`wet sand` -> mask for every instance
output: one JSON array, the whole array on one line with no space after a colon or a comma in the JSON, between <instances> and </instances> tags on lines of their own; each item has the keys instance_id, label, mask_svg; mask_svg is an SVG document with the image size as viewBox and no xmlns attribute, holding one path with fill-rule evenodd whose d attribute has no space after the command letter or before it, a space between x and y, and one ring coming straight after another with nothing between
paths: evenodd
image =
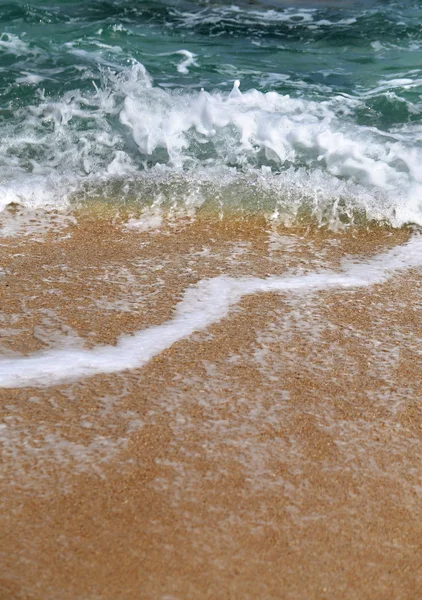
<instances>
[{"instance_id":1,"label":"wet sand","mask_svg":"<svg viewBox=\"0 0 422 600\"><path fill-rule=\"evenodd\" d=\"M358 599L417 598L422 586L422 447L421 368L422 364L421 273L415 269L368 288L327 291L304 295L259 293L242 299L222 321L171 346L141 369L92 377L50 387L0 389L1 494L0 599L188 599L207 598ZM200 279L223 274L238 276L313 272L322 268L338 268L344 256L367 257L406 241L410 232L379 230L337 234L321 231L268 229L260 221L215 223L205 219L152 232L141 232L97 215L82 215L63 228L0 239L1 342L3 357L47 348L115 343L118 336L169 320L184 291Z\"/></svg>"}]
</instances>

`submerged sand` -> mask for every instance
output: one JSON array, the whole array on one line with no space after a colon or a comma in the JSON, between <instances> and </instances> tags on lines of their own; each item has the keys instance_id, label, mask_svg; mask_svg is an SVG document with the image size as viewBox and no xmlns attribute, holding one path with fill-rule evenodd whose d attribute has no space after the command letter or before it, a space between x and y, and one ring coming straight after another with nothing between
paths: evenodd
<instances>
[{"instance_id":1,"label":"submerged sand","mask_svg":"<svg viewBox=\"0 0 422 600\"><path fill-rule=\"evenodd\" d=\"M100 375L47 387L0 389L0 443L2 463L0 485L0 599L188 599L207 598L358 599L417 598L422 588L422 446L421 369L422 363L421 272L414 269L375 286L302 295L264 293L245 297L220 322L172 345L142 368L110 375ZM199 280L224 274L235 277L276 275L338 268L345 256L363 259L407 241L409 231L362 230L345 233L271 228L259 221L194 221L145 232L94 214L84 214L62 227L16 234L0 241L1 264L2 356L14 356L54 347L87 347L116 343L118 336L168 321L185 290Z\"/></svg>"}]
</instances>

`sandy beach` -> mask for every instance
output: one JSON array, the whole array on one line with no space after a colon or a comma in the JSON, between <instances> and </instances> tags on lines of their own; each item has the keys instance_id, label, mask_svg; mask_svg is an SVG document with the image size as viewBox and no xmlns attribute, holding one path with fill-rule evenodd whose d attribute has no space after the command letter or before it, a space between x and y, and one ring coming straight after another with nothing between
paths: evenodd
<instances>
[{"instance_id":1,"label":"sandy beach","mask_svg":"<svg viewBox=\"0 0 422 600\"><path fill-rule=\"evenodd\" d=\"M415 599L422 586L422 424L420 367L422 363L421 270L415 269L398 273L381 284L355 289L330 289L308 294L258 293L243 297L222 320L171 345L141 368L67 381L56 385L1 389L1 441L0 594L1 599L74 600L240 598L324 599ZM2 357L9 358L54 348L92 348L169 320L186 289L203 279L224 274L234 278L338 270L345 259L363 260L406 242L411 231L380 228L339 233L270 227L258 219L245 222L200 219L145 232L124 222L86 213L64 225L44 231L33 229L1 240Z\"/></svg>"},{"instance_id":2,"label":"sandy beach","mask_svg":"<svg viewBox=\"0 0 422 600\"><path fill-rule=\"evenodd\" d=\"M418 600L422 599L422 5L419 0L235 0L228 2L177 0L6 0L0 14L0 600Z\"/></svg>"}]
</instances>

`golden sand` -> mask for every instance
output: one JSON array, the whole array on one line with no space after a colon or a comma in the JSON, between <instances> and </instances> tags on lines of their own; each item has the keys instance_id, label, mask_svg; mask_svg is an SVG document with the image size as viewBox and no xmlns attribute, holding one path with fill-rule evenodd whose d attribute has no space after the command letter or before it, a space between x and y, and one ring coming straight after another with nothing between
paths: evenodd
<instances>
[{"instance_id":1,"label":"golden sand","mask_svg":"<svg viewBox=\"0 0 422 600\"><path fill-rule=\"evenodd\" d=\"M111 375L100 375L51 387L0 389L2 463L0 485L0 600L218 599L417 599L422 587L422 446L421 369L422 363L421 274L413 271L371 288L323 292L299 297L280 294L259 294L244 298L223 321L180 341L139 369ZM301 230L270 230L258 222L196 222L145 234L100 217L86 215L64 229L1 240L2 354L7 355L72 344L113 344L121 333L129 333L168 320L186 288L200 279L225 273L232 276L280 274L338 267L344 256L369 256L405 241L410 233L381 230L338 234Z\"/></svg>"}]
</instances>

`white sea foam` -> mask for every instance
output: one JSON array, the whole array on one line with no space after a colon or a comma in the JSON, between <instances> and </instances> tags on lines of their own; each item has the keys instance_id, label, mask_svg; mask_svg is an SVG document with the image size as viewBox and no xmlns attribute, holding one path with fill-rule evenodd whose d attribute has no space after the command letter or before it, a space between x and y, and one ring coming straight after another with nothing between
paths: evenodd
<instances>
[{"instance_id":1,"label":"white sea foam","mask_svg":"<svg viewBox=\"0 0 422 600\"><path fill-rule=\"evenodd\" d=\"M197 55L185 49L183 49L172 52L161 53L157 56L165 56L180 55L185 57L177 66L177 71L182 74L189 74L189 67L194 66L198 66L196 61Z\"/></svg>"},{"instance_id":2,"label":"white sea foam","mask_svg":"<svg viewBox=\"0 0 422 600\"><path fill-rule=\"evenodd\" d=\"M245 208L259 209L257 198L266 190L271 190L274 211L283 200L300 188L302 206L312 207L315 188L319 195L317 214L322 204L329 208L335 207L334 221L357 210L365 213L367 218L391 222L395 227L407 222L422 223L422 147L410 136L404 135L401 129L385 132L359 125L349 118L360 102L357 98L341 96L318 102L272 92L264 93L254 89L242 92L237 81L231 93L169 90L154 86L143 65L134 62L132 66L119 72L103 71L102 87L94 85L92 92L71 91L56 99L46 98L40 91L40 103L18 111L16 122L3 131L0 159L2 174L0 182L0 209L12 201L31 206L67 202L72 194L83 194L88 184L97 186L95 193L109 196L115 181L140 182L138 193L131 186L130 193L141 202L145 200L145 180L160 182L165 171L167 190L173 178L190 186L178 192L180 201L203 186L204 179L221 190L221 199L225 202L222 183L228 171L235 172L239 182L251 181L249 198L255 198L255 204ZM185 60L178 65L183 71L193 64L194 55L182 50ZM316 180L324 182L323 188L308 184ZM126 188L120 187L118 194L124 196ZM395 85L408 79L388 82Z\"/></svg>"},{"instance_id":3,"label":"white sea foam","mask_svg":"<svg viewBox=\"0 0 422 600\"><path fill-rule=\"evenodd\" d=\"M16 83L22 84L35 85L36 85L45 80L45 77L34 73L24 72L22 72L21 76L17 78L16 79Z\"/></svg>"},{"instance_id":4,"label":"white sea foam","mask_svg":"<svg viewBox=\"0 0 422 600\"><path fill-rule=\"evenodd\" d=\"M352 17L340 19L322 19L318 17L318 9L314 8L286 8L283 10L268 9L260 10L243 9L237 5L231 4L227 6L220 6L206 10L191 12L174 9L173 14L179 26L190 28L206 25L233 24L233 25L266 26L276 23L282 24L288 27L295 28L299 26L312 28L323 27L344 27L355 23L356 19Z\"/></svg>"},{"instance_id":5,"label":"white sea foam","mask_svg":"<svg viewBox=\"0 0 422 600\"><path fill-rule=\"evenodd\" d=\"M348 260L341 272L324 271L300 276L269 277L265 279L255 278L232 278L224 276L203 280L196 285L187 289L181 302L176 306L173 318L162 325L147 328L130 335L121 336L115 346L100 346L90 350L76 349L61 349L38 352L26 357L3 359L0 363L0 387L46 386L77 378L138 368L178 341L219 321L227 315L231 307L246 295L269 292L288 293L312 293L328 289L362 287L382 283L397 271L422 266L422 237L413 237L408 243L363 262Z\"/></svg>"},{"instance_id":6,"label":"white sea foam","mask_svg":"<svg viewBox=\"0 0 422 600\"><path fill-rule=\"evenodd\" d=\"M13 54L17 56L24 56L31 53L31 50L28 44L22 40L16 35L9 33L4 33L0 35L0 49L4 52L9 54ZM33 50L34 54L38 50Z\"/></svg>"},{"instance_id":7,"label":"white sea foam","mask_svg":"<svg viewBox=\"0 0 422 600\"><path fill-rule=\"evenodd\" d=\"M188 74L189 72L188 66L189 67L194 66L198 66L198 65L195 59L196 59L196 55L193 53L186 50L181 50L177 52L186 58L177 66L178 73L179 72L183 74Z\"/></svg>"},{"instance_id":8,"label":"white sea foam","mask_svg":"<svg viewBox=\"0 0 422 600\"><path fill-rule=\"evenodd\" d=\"M134 229L138 231L145 231L158 230L163 223L163 217L158 210L146 210L140 218L129 218L125 228L130 229Z\"/></svg>"}]
</instances>

